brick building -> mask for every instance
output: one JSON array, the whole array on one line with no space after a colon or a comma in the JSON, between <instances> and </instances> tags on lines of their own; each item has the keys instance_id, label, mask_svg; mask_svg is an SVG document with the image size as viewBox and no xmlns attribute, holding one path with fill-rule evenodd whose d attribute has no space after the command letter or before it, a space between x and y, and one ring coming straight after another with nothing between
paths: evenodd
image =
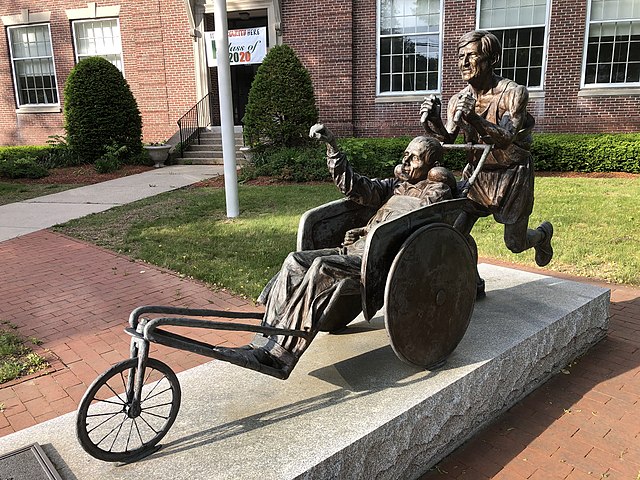
<instances>
[{"instance_id":1,"label":"brick building","mask_svg":"<svg viewBox=\"0 0 640 480\"><path fill-rule=\"evenodd\" d=\"M457 70L456 42L462 33L477 28L492 30L503 42L501 74L530 87L530 109L541 132L636 132L640 130L640 0L328 0L320 3L303 0L227 0L230 30L263 27L266 44L286 43L294 48L312 76L322 119L341 135L365 136L419 133L417 111L422 98L429 93L440 94L445 102L464 86ZM85 56L103 54L123 71L141 109L145 142L171 137L177 131L176 120L206 95L217 96L216 69L207 66L206 31L213 30L213 0L146 0L85 3L72 0L52 0L40 4L25 0L0 0L0 19L5 30L0 36L0 144L43 144L49 135L62 133L63 85L74 63ZM232 78L236 124L240 124L248 90L258 65L232 65Z\"/></svg>"}]
</instances>

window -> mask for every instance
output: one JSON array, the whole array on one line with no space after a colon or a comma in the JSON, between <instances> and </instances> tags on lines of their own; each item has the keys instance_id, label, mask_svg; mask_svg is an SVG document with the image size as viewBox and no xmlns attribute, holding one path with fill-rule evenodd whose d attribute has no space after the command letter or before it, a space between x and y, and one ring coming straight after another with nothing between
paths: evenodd
<instances>
[{"instance_id":1,"label":"window","mask_svg":"<svg viewBox=\"0 0 640 480\"><path fill-rule=\"evenodd\" d=\"M18 107L30 105L45 105L58 104L58 98L57 83L51 43L50 26L46 24L8 27L9 43Z\"/></svg>"},{"instance_id":2,"label":"window","mask_svg":"<svg viewBox=\"0 0 640 480\"><path fill-rule=\"evenodd\" d=\"M92 56L100 56L108 60L123 73L122 51L119 22L118 19L101 19L74 21L73 26L76 60L79 61L84 58Z\"/></svg>"},{"instance_id":3,"label":"window","mask_svg":"<svg viewBox=\"0 0 640 480\"><path fill-rule=\"evenodd\" d=\"M502 52L501 61L496 73L528 87L541 88L543 84L543 76L545 37L545 31L547 20L547 0L481 0L479 12L479 28L491 31L500 41L502 45Z\"/></svg>"},{"instance_id":4,"label":"window","mask_svg":"<svg viewBox=\"0 0 640 480\"><path fill-rule=\"evenodd\" d=\"M440 36L441 5L439 0L379 0L379 61L378 92L382 94L419 93L439 90L441 45Z\"/></svg>"},{"instance_id":5,"label":"window","mask_svg":"<svg viewBox=\"0 0 640 480\"><path fill-rule=\"evenodd\" d=\"M633 0L592 0L590 6L586 53L584 71L584 84L591 86L617 86L640 85L640 2Z\"/></svg>"}]
</instances>

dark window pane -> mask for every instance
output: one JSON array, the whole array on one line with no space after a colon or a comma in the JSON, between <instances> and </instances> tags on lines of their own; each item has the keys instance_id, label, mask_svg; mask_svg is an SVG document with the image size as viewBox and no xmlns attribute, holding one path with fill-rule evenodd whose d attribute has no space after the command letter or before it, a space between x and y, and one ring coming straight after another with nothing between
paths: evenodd
<instances>
[{"instance_id":1,"label":"dark window pane","mask_svg":"<svg viewBox=\"0 0 640 480\"><path fill-rule=\"evenodd\" d=\"M626 63L614 63L612 70L612 83L621 83L625 82L626 74Z\"/></svg>"},{"instance_id":2,"label":"dark window pane","mask_svg":"<svg viewBox=\"0 0 640 480\"><path fill-rule=\"evenodd\" d=\"M403 53L403 41L402 37L395 37L391 39L392 45L392 53L397 54Z\"/></svg>"},{"instance_id":3,"label":"dark window pane","mask_svg":"<svg viewBox=\"0 0 640 480\"><path fill-rule=\"evenodd\" d=\"M414 85L414 74L405 74L404 77L404 91L413 91L415 90Z\"/></svg>"},{"instance_id":4,"label":"dark window pane","mask_svg":"<svg viewBox=\"0 0 640 480\"><path fill-rule=\"evenodd\" d=\"M381 71L382 74L386 74L390 73L390 57L388 56L382 56L381 59L380 65Z\"/></svg>"},{"instance_id":5,"label":"dark window pane","mask_svg":"<svg viewBox=\"0 0 640 480\"><path fill-rule=\"evenodd\" d=\"M536 28L532 28L531 46L543 46L544 44L544 27L540 27Z\"/></svg>"},{"instance_id":6,"label":"dark window pane","mask_svg":"<svg viewBox=\"0 0 640 480\"><path fill-rule=\"evenodd\" d=\"M608 83L610 82L611 70L611 65L609 64L599 64L597 70L597 83Z\"/></svg>"},{"instance_id":7,"label":"dark window pane","mask_svg":"<svg viewBox=\"0 0 640 480\"><path fill-rule=\"evenodd\" d=\"M640 41L635 41L630 43L629 52L629 61L640 61Z\"/></svg>"},{"instance_id":8,"label":"dark window pane","mask_svg":"<svg viewBox=\"0 0 640 480\"><path fill-rule=\"evenodd\" d=\"M601 43L599 51L599 58L598 60L600 63L605 62L610 62L612 61L613 51L613 44L611 43Z\"/></svg>"},{"instance_id":9,"label":"dark window pane","mask_svg":"<svg viewBox=\"0 0 640 480\"><path fill-rule=\"evenodd\" d=\"M517 30L510 30L504 32L504 39L502 43L503 48L515 48L516 46Z\"/></svg>"},{"instance_id":10,"label":"dark window pane","mask_svg":"<svg viewBox=\"0 0 640 480\"><path fill-rule=\"evenodd\" d=\"M398 55L399 56L393 56L392 59L392 71L396 73L398 72L402 72L403 57Z\"/></svg>"},{"instance_id":11,"label":"dark window pane","mask_svg":"<svg viewBox=\"0 0 640 480\"><path fill-rule=\"evenodd\" d=\"M528 68L516 68L516 74L514 80L519 84L523 85L527 85L528 73Z\"/></svg>"},{"instance_id":12,"label":"dark window pane","mask_svg":"<svg viewBox=\"0 0 640 480\"><path fill-rule=\"evenodd\" d=\"M515 62L516 50L514 49L510 49L506 50L503 50L502 64L503 68L515 66Z\"/></svg>"},{"instance_id":13,"label":"dark window pane","mask_svg":"<svg viewBox=\"0 0 640 480\"><path fill-rule=\"evenodd\" d=\"M596 66L594 65L587 65L585 73L585 83L590 84L595 83L596 71Z\"/></svg>"},{"instance_id":14,"label":"dark window pane","mask_svg":"<svg viewBox=\"0 0 640 480\"><path fill-rule=\"evenodd\" d=\"M522 29L518 31L518 35L517 46L520 47L527 47L531 45L531 41L530 37L531 31L530 29Z\"/></svg>"},{"instance_id":15,"label":"dark window pane","mask_svg":"<svg viewBox=\"0 0 640 480\"><path fill-rule=\"evenodd\" d=\"M416 55L416 70L420 72L421 71L426 71L427 69L427 58L421 55Z\"/></svg>"},{"instance_id":16,"label":"dark window pane","mask_svg":"<svg viewBox=\"0 0 640 480\"><path fill-rule=\"evenodd\" d=\"M424 73L418 73L416 76L416 90L427 90L427 75Z\"/></svg>"},{"instance_id":17,"label":"dark window pane","mask_svg":"<svg viewBox=\"0 0 640 480\"><path fill-rule=\"evenodd\" d=\"M387 55L391 53L391 39L389 38L381 38L380 43L380 50L382 55Z\"/></svg>"},{"instance_id":18,"label":"dark window pane","mask_svg":"<svg viewBox=\"0 0 640 480\"><path fill-rule=\"evenodd\" d=\"M436 73L429 73L428 76L428 90L437 90L438 86L438 74Z\"/></svg>"},{"instance_id":19,"label":"dark window pane","mask_svg":"<svg viewBox=\"0 0 640 480\"><path fill-rule=\"evenodd\" d=\"M415 70L415 56L411 55L405 55L404 60L404 71L407 72L414 72Z\"/></svg>"},{"instance_id":20,"label":"dark window pane","mask_svg":"<svg viewBox=\"0 0 640 480\"><path fill-rule=\"evenodd\" d=\"M428 69L426 69L430 72L437 72L438 70L438 59L433 57L430 57L428 60Z\"/></svg>"},{"instance_id":21,"label":"dark window pane","mask_svg":"<svg viewBox=\"0 0 640 480\"><path fill-rule=\"evenodd\" d=\"M629 82L639 82L640 80L640 63L630 63L628 66L627 70L627 74L626 81Z\"/></svg>"},{"instance_id":22,"label":"dark window pane","mask_svg":"<svg viewBox=\"0 0 640 480\"><path fill-rule=\"evenodd\" d=\"M529 51L525 49L521 49L523 50L518 50L517 55L517 61L516 66L519 67L523 67L528 66L529 62Z\"/></svg>"},{"instance_id":23,"label":"dark window pane","mask_svg":"<svg viewBox=\"0 0 640 480\"><path fill-rule=\"evenodd\" d=\"M397 92L402 91L402 87L403 79L401 74L396 74L392 75L392 91Z\"/></svg>"},{"instance_id":24,"label":"dark window pane","mask_svg":"<svg viewBox=\"0 0 640 480\"><path fill-rule=\"evenodd\" d=\"M513 68L509 68L507 69L503 69L502 74L503 77L505 78L514 79L515 75L515 69Z\"/></svg>"},{"instance_id":25,"label":"dark window pane","mask_svg":"<svg viewBox=\"0 0 640 480\"><path fill-rule=\"evenodd\" d=\"M416 51L416 45L413 39L409 38L406 38L404 42L404 53L415 53Z\"/></svg>"},{"instance_id":26,"label":"dark window pane","mask_svg":"<svg viewBox=\"0 0 640 480\"><path fill-rule=\"evenodd\" d=\"M597 44L595 44L589 43L587 51L587 63L591 64L597 62Z\"/></svg>"},{"instance_id":27,"label":"dark window pane","mask_svg":"<svg viewBox=\"0 0 640 480\"><path fill-rule=\"evenodd\" d=\"M529 71L529 75L528 86L533 87L537 87L541 86L542 68L536 68L530 68Z\"/></svg>"},{"instance_id":28,"label":"dark window pane","mask_svg":"<svg viewBox=\"0 0 640 480\"><path fill-rule=\"evenodd\" d=\"M390 75L381 75L380 84L380 91L382 92L386 92L390 91Z\"/></svg>"},{"instance_id":29,"label":"dark window pane","mask_svg":"<svg viewBox=\"0 0 640 480\"><path fill-rule=\"evenodd\" d=\"M533 48L531 51L530 65L531 67L538 66L542 66L543 54L543 49L541 48Z\"/></svg>"}]
</instances>

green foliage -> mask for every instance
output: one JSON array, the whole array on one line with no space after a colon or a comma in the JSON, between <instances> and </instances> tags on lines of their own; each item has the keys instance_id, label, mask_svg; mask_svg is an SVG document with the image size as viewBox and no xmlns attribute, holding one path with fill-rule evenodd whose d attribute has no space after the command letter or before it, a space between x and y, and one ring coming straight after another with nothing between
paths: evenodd
<instances>
[{"instance_id":1,"label":"green foliage","mask_svg":"<svg viewBox=\"0 0 640 480\"><path fill-rule=\"evenodd\" d=\"M115 66L102 57L90 57L80 61L72 70L65 85L64 94L64 112L67 143L72 153L81 159L83 163L93 163L105 153L108 146L114 143L127 147L129 155L136 156L142 151L142 122L139 109L127 82Z\"/></svg>"},{"instance_id":2,"label":"green foliage","mask_svg":"<svg viewBox=\"0 0 640 480\"><path fill-rule=\"evenodd\" d=\"M300 182L330 180L330 176L326 165L325 146L310 147L285 147L277 149L271 149L255 154L252 164L243 168L239 177L240 181L246 181L261 176L267 176L286 181Z\"/></svg>"},{"instance_id":3,"label":"green foliage","mask_svg":"<svg viewBox=\"0 0 640 480\"><path fill-rule=\"evenodd\" d=\"M120 146L115 142L110 145L106 146L104 155L103 155L95 162L94 167L98 173L110 173L116 171L122 167L124 158L127 152L127 146Z\"/></svg>"},{"instance_id":4,"label":"green foliage","mask_svg":"<svg viewBox=\"0 0 640 480\"><path fill-rule=\"evenodd\" d=\"M317 122L318 115L311 77L290 47L286 45L279 45L271 48L258 69L250 90L245 115L243 119L245 140L246 144L258 150L272 146L279 147L294 147L309 144L308 131L309 127Z\"/></svg>"},{"instance_id":5,"label":"green foliage","mask_svg":"<svg viewBox=\"0 0 640 480\"><path fill-rule=\"evenodd\" d=\"M590 134L586 135L570 134L536 134L534 138L532 152L534 156L536 169L542 171L610 172L617 172L640 173L640 134Z\"/></svg>"},{"instance_id":6,"label":"green foliage","mask_svg":"<svg viewBox=\"0 0 640 480\"><path fill-rule=\"evenodd\" d=\"M77 155L72 152L67 142L66 137L59 135L53 135L48 137L47 143L49 146L48 151L48 155L46 159L46 163L49 168L64 167L77 166L82 164L81 159Z\"/></svg>"},{"instance_id":7,"label":"green foliage","mask_svg":"<svg viewBox=\"0 0 640 480\"><path fill-rule=\"evenodd\" d=\"M27 375L48 367L48 363L40 356L32 352L28 347L24 345L24 341L13 330L15 330L12 325L8 325L9 328L5 328L6 322L0 322L3 324L0 328L0 384L7 382L23 375Z\"/></svg>"},{"instance_id":8,"label":"green foliage","mask_svg":"<svg viewBox=\"0 0 640 480\"><path fill-rule=\"evenodd\" d=\"M48 146L0 146L0 161L5 160L15 160L19 158L29 157L36 159L41 162L45 161L48 155L50 150Z\"/></svg>"},{"instance_id":9,"label":"green foliage","mask_svg":"<svg viewBox=\"0 0 640 480\"><path fill-rule=\"evenodd\" d=\"M0 160L0 177L15 179L20 178L29 178L34 179L44 177L48 175L48 170L38 162L36 158L30 157L21 157L19 158L13 158L6 160Z\"/></svg>"}]
</instances>

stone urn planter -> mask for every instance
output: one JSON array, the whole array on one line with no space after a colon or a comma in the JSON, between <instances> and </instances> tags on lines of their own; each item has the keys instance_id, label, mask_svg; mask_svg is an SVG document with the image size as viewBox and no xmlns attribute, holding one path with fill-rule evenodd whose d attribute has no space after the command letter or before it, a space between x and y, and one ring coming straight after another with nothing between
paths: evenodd
<instances>
[{"instance_id":1,"label":"stone urn planter","mask_svg":"<svg viewBox=\"0 0 640 480\"><path fill-rule=\"evenodd\" d=\"M144 147L147 151L151 159L154 163L154 167L158 168L164 166L165 162L169 155L169 150L171 149L171 145L167 144L160 144L158 145L145 145Z\"/></svg>"}]
</instances>

